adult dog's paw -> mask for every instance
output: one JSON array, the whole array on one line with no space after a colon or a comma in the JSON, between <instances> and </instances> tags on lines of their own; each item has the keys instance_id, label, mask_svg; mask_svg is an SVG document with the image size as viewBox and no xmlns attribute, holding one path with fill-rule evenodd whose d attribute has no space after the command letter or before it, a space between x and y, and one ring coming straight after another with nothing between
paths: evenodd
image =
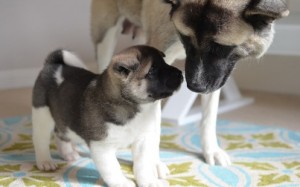
<instances>
[{"instance_id":1,"label":"adult dog's paw","mask_svg":"<svg viewBox=\"0 0 300 187\"><path fill-rule=\"evenodd\" d=\"M222 149L218 147L217 147L214 149L204 150L203 153L204 157L206 161L209 165L213 165L217 164L223 166L227 166L231 165L231 163L229 155Z\"/></svg>"}]
</instances>

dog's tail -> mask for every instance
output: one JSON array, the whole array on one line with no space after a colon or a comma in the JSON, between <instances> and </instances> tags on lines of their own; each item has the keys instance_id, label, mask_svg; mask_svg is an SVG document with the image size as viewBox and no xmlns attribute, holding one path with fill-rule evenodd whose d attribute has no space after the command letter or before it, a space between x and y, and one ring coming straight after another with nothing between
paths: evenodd
<instances>
[{"instance_id":1,"label":"dog's tail","mask_svg":"<svg viewBox=\"0 0 300 187\"><path fill-rule=\"evenodd\" d=\"M83 62L74 54L68 51L64 50L56 50L51 53L50 53L46 59L44 66L38 76L33 89L32 100L33 107L37 107L46 106L48 105L48 101L47 97L49 89L55 88L61 84L64 80L65 78L63 75L63 70L66 66L79 68L82 69L87 69Z\"/></svg>"},{"instance_id":2,"label":"dog's tail","mask_svg":"<svg viewBox=\"0 0 300 187\"><path fill-rule=\"evenodd\" d=\"M78 57L73 53L69 51L65 50L64 50L58 49L60 50L56 50L49 54L46 60L45 65L57 64L58 65L66 65L75 67L80 68L87 69L87 68L80 58Z\"/></svg>"}]
</instances>

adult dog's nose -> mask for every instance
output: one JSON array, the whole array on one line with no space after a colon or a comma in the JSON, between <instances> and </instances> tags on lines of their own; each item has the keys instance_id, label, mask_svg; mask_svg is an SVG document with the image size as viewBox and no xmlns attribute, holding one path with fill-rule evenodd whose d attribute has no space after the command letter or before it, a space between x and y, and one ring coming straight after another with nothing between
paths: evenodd
<instances>
[{"instance_id":1,"label":"adult dog's nose","mask_svg":"<svg viewBox=\"0 0 300 187\"><path fill-rule=\"evenodd\" d=\"M207 85L196 82L189 82L188 81L187 86L191 91L199 93L203 93L207 92Z\"/></svg>"}]
</instances>

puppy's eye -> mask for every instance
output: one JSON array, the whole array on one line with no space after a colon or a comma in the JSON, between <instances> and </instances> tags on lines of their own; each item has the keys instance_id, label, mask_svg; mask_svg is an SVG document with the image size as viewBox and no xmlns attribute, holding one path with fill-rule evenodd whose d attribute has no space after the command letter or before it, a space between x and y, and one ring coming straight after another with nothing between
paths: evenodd
<instances>
[{"instance_id":1,"label":"puppy's eye","mask_svg":"<svg viewBox=\"0 0 300 187\"><path fill-rule=\"evenodd\" d=\"M148 73L148 75L152 75L154 72L154 68L152 66Z\"/></svg>"},{"instance_id":2,"label":"puppy's eye","mask_svg":"<svg viewBox=\"0 0 300 187\"><path fill-rule=\"evenodd\" d=\"M152 66L146 76L148 78L152 77L156 72L157 68L154 66Z\"/></svg>"},{"instance_id":3,"label":"puppy's eye","mask_svg":"<svg viewBox=\"0 0 300 187\"><path fill-rule=\"evenodd\" d=\"M129 70L125 68L120 66L118 69L118 72L125 75L127 75L131 72Z\"/></svg>"}]
</instances>

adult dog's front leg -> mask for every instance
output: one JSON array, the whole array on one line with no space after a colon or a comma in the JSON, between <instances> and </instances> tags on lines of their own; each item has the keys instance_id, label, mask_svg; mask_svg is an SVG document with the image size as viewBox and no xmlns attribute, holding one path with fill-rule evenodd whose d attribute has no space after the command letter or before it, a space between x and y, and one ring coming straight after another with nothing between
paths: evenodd
<instances>
[{"instance_id":1,"label":"adult dog's front leg","mask_svg":"<svg viewBox=\"0 0 300 187\"><path fill-rule=\"evenodd\" d=\"M116 157L116 150L108 146L103 145L102 143L100 146L98 142L91 142L90 145L91 154L92 158L94 161L98 170L99 170L100 174L105 182L109 187L134 187L136 186L134 182L126 178L123 174L120 166L118 161Z\"/></svg>"},{"instance_id":2,"label":"adult dog's front leg","mask_svg":"<svg viewBox=\"0 0 300 187\"><path fill-rule=\"evenodd\" d=\"M155 133L149 133L149 135L142 137L137 141L133 144L132 148L134 165L133 167L134 173L137 183L139 187L159 187L168 186L168 183L166 181L159 179L161 175L165 176L168 171L168 169L164 164L160 162L158 152L159 152L159 148L157 144L159 144L159 140L156 139L158 138L154 138L158 135Z\"/></svg>"},{"instance_id":3,"label":"adult dog's front leg","mask_svg":"<svg viewBox=\"0 0 300 187\"><path fill-rule=\"evenodd\" d=\"M223 166L226 166L231 164L230 159L228 155L225 151L220 148L217 142L216 125L217 114L219 102L220 92L220 90L218 90L214 92L206 95L202 95L203 118L200 125L201 125L201 129L202 147L203 152L206 162L211 165L215 165L215 163L217 163Z\"/></svg>"}]
</instances>

